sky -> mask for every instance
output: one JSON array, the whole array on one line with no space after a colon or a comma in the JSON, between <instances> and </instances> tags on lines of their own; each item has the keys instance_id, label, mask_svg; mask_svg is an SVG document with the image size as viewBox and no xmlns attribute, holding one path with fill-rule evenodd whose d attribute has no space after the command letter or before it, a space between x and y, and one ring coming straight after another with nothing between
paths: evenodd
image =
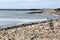
<instances>
[{"instance_id":1,"label":"sky","mask_svg":"<svg viewBox=\"0 0 60 40\"><path fill-rule=\"evenodd\" d=\"M38 8L60 8L60 0L0 0L0 9L25 9Z\"/></svg>"}]
</instances>

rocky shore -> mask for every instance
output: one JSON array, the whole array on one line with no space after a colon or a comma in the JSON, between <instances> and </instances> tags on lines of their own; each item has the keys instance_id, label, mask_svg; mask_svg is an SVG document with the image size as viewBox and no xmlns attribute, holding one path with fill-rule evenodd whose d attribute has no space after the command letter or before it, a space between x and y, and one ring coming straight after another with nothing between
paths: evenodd
<instances>
[{"instance_id":1,"label":"rocky shore","mask_svg":"<svg viewBox=\"0 0 60 40\"><path fill-rule=\"evenodd\" d=\"M60 8L56 8L58 9L43 9L43 12L41 13L46 14L51 14L60 15Z\"/></svg>"},{"instance_id":2,"label":"rocky shore","mask_svg":"<svg viewBox=\"0 0 60 40\"><path fill-rule=\"evenodd\" d=\"M29 25L21 27L12 28L4 30L5 29L1 30L0 31L0 40L60 40L60 20L56 21L51 22L54 23L53 24L53 29L51 29L49 24L50 22L42 23L31 25Z\"/></svg>"}]
</instances>

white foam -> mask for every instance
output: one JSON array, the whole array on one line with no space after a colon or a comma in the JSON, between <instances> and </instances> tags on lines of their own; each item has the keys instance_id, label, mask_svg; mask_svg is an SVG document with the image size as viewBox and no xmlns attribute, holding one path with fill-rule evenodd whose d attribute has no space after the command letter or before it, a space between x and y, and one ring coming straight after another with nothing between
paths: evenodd
<instances>
[{"instance_id":1,"label":"white foam","mask_svg":"<svg viewBox=\"0 0 60 40\"><path fill-rule=\"evenodd\" d=\"M14 26L20 25L23 24L27 24L39 22L48 20L46 19L18 19L6 18L0 18L0 29L9 27Z\"/></svg>"},{"instance_id":2,"label":"white foam","mask_svg":"<svg viewBox=\"0 0 60 40\"><path fill-rule=\"evenodd\" d=\"M19 19L7 18L0 18L0 21L23 21L27 22L31 21L29 22L33 21L37 21L48 20L46 19Z\"/></svg>"}]
</instances>

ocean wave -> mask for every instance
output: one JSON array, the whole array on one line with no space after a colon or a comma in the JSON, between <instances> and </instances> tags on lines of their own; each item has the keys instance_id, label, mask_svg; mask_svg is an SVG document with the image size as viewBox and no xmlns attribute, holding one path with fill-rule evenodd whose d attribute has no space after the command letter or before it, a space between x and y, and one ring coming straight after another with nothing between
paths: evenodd
<instances>
[{"instance_id":1,"label":"ocean wave","mask_svg":"<svg viewBox=\"0 0 60 40\"><path fill-rule=\"evenodd\" d=\"M48 20L46 19L19 19L7 18L0 18L0 21L26 21L24 22L33 21L39 21Z\"/></svg>"},{"instance_id":2,"label":"ocean wave","mask_svg":"<svg viewBox=\"0 0 60 40\"><path fill-rule=\"evenodd\" d=\"M46 19L18 19L6 18L0 18L0 29L10 27L19 25L26 24L34 23L44 21L48 20Z\"/></svg>"}]
</instances>

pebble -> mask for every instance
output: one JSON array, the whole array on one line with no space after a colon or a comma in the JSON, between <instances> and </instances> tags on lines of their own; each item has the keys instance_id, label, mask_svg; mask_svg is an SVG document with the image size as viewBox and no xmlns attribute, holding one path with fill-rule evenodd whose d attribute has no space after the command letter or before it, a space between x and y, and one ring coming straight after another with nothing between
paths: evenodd
<instances>
[{"instance_id":1,"label":"pebble","mask_svg":"<svg viewBox=\"0 0 60 40\"><path fill-rule=\"evenodd\" d=\"M53 30L52 31L48 25L48 23L44 24L46 23L42 23L42 25L39 24L33 25L22 27L15 28L11 29L5 30L0 31L0 40L5 40L3 39L7 40L59 40L60 36L60 30L59 32L56 28ZM56 39L56 38L57 38L58 39Z\"/></svg>"}]
</instances>

